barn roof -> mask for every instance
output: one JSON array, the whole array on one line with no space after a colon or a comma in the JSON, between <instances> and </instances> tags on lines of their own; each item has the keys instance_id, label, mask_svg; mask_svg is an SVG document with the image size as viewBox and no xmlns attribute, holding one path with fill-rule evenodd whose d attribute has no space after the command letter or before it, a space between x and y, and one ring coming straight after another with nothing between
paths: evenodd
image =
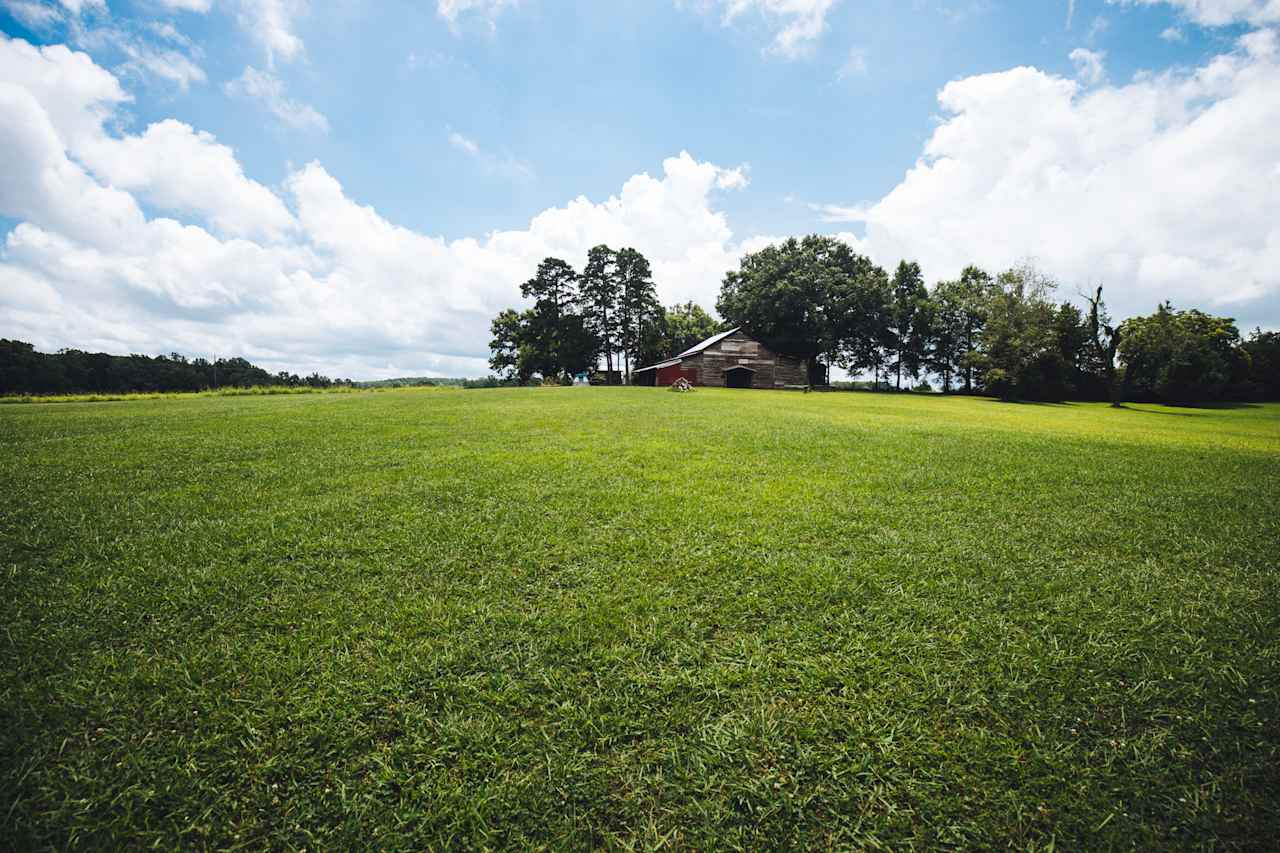
<instances>
[{"instance_id":1,"label":"barn roof","mask_svg":"<svg viewBox=\"0 0 1280 853\"><path fill-rule=\"evenodd\" d=\"M693 355L702 351L733 334L739 331L741 327L736 327L727 331L716 334L699 343L683 352L679 353L675 358L678 359Z\"/></svg>"},{"instance_id":2,"label":"barn roof","mask_svg":"<svg viewBox=\"0 0 1280 853\"><path fill-rule=\"evenodd\" d=\"M639 368L633 372L638 373L670 366L681 363L681 357L677 357L659 363L641 368Z\"/></svg>"}]
</instances>

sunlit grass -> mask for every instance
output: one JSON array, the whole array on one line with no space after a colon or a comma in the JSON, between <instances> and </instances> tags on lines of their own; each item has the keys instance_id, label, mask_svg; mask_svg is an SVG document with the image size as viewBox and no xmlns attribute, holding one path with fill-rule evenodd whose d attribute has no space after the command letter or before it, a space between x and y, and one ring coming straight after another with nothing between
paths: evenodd
<instances>
[{"instance_id":1,"label":"sunlit grass","mask_svg":"<svg viewBox=\"0 0 1280 853\"><path fill-rule=\"evenodd\" d=\"M607 388L552 388L142 400L114 405L5 406L0 416L0 804L5 847L195 847L422 848L500 846L853 847L1268 848L1280 834L1280 583L1280 406L1227 409L1023 405L924 396Z\"/></svg>"}]
</instances>

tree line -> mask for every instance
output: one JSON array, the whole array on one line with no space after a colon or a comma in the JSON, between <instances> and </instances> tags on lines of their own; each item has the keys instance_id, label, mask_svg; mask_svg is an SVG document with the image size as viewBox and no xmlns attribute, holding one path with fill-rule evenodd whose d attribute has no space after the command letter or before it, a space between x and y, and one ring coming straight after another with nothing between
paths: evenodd
<instances>
[{"instance_id":1,"label":"tree line","mask_svg":"<svg viewBox=\"0 0 1280 853\"><path fill-rule=\"evenodd\" d=\"M521 295L534 303L524 310L505 309L491 322L490 367L502 377L524 384L536 376L545 381L568 382L577 373L595 371L601 359L605 360L605 380L630 382L632 370L693 345L716 331L718 324L706 311L692 302L665 308L658 302L650 262L634 248L613 249L604 244L591 248L580 273L562 259L550 257L540 263L533 277L521 285Z\"/></svg>"},{"instance_id":2,"label":"tree line","mask_svg":"<svg viewBox=\"0 0 1280 853\"><path fill-rule=\"evenodd\" d=\"M913 389L934 380L942 391L989 395L1011 400L1124 400L1185 403L1280 398L1280 333L1257 330L1245 341L1232 319L1161 303L1153 314L1115 323L1108 314L1101 285L1079 295L1081 304L1056 300L1057 283L1029 262L994 275L974 265L929 289L919 264L903 260L891 274L837 239L813 235L786 240L742 257L739 268L726 274L716 305L722 324L694 303L665 309L658 303L648 264L634 249L592 248L581 275L563 260L548 258L520 291L535 304L522 312L509 308L494 320L491 366L510 380L553 379L593 368L602 354L612 376L614 355L620 355L627 382L633 367L666 359L723 328L741 326L776 351L808 359L811 384L828 385L830 366L871 377L875 388Z\"/></svg>"},{"instance_id":3,"label":"tree line","mask_svg":"<svg viewBox=\"0 0 1280 853\"><path fill-rule=\"evenodd\" d=\"M351 384L350 380L336 380L316 373L303 377L284 371L272 373L242 358L190 359L176 353L153 357L135 354L124 356L65 348L56 353L39 353L31 343L0 338L0 394L124 393L131 392L191 392L226 387L288 386L328 387Z\"/></svg>"}]
</instances>

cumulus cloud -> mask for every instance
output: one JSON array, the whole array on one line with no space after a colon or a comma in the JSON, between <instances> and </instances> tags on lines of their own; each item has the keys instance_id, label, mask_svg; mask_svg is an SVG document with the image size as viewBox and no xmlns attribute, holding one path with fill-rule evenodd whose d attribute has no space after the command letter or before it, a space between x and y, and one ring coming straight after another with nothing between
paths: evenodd
<instances>
[{"instance_id":1,"label":"cumulus cloud","mask_svg":"<svg viewBox=\"0 0 1280 853\"><path fill-rule=\"evenodd\" d=\"M1140 75L1130 83L1085 89L1077 82L1025 67L958 80L946 85L938 95L944 118L927 143L924 154L895 189L878 201L843 211L865 226L865 235L846 237L884 265L905 257L919 259L933 278L952 277L969 261L1000 269L1030 255L1071 286L1103 281L1118 315L1149 311L1162 299L1231 312L1263 324L1280 325L1280 161L1272 141L1280 131L1280 72L1274 31L1257 31L1242 38L1235 49L1195 69Z\"/></svg>"},{"instance_id":2,"label":"cumulus cloud","mask_svg":"<svg viewBox=\"0 0 1280 853\"><path fill-rule=\"evenodd\" d=\"M1076 48L1069 53L1069 58L1075 64L1077 78L1087 85L1092 86L1099 84L1105 79L1105 51L1093 51L1082 48Z\"/></svg>"},{"instance_id":3,"label":"cumulus cloud","mask_svg":"<svg viewBox=\"0 0 1280 853\"><path fill-rule=\"evenodd\" d=\"M245 98L257 102L286 125L301 130L313 130L326 134L330 126L325 116L309 105L287 97L284 81L271 73L247 66L239 77L226 83L223 90L230 96Z\"/></svg>"},{"instance_id":4,"label":"cumulus cloud","mask_svg":"<svg viewBox=\"0 0 1280 853\"><path fill-rule=\"evenodd\" d=\"M128 97L115 77L80 53L4 39L0 48L0 151L0 214L21 220L8 236L0 263L0 305L7 319L5 333L51 348L74 345L117 351L243 354L275 369L362 376L426 372L474 374L485 371L487 324L495 312L518 301L518 286L547 254L578 263L597 242L637 247L651 259L664 301L694 299L712 305L722 275L753 242L735 243L724 216L713 208L716 194L746 184L745 167L726 169L682 153L663 162L661 175L635 174L611 198L594 202L583 197L536 215L525 228L450 241L395 225L373 208L350 198L338 179L314 161L290 173L281 196L245 177L231 151L210 136L174 120L156 123L139 135L113 136L107 129ZM147 218L139 198L168 214Z\"/></svg>"}]
</instances>

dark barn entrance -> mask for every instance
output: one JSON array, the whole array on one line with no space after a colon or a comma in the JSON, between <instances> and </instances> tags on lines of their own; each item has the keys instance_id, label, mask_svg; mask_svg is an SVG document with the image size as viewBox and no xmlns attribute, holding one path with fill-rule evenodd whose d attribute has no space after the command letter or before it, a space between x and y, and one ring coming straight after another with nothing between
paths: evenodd
<instances>
[{"instance_id":1,"label":"dark barn entrance","mask_svg":"<svg viewBox=\"0 0 1280 853\"><path fill-rule=\"evenodd\" d=\"M749 368L738 366L726 368L724 372L724 383L726 388L748 388L752 387L755 371Z\"/></svg>"}]
</instances>

